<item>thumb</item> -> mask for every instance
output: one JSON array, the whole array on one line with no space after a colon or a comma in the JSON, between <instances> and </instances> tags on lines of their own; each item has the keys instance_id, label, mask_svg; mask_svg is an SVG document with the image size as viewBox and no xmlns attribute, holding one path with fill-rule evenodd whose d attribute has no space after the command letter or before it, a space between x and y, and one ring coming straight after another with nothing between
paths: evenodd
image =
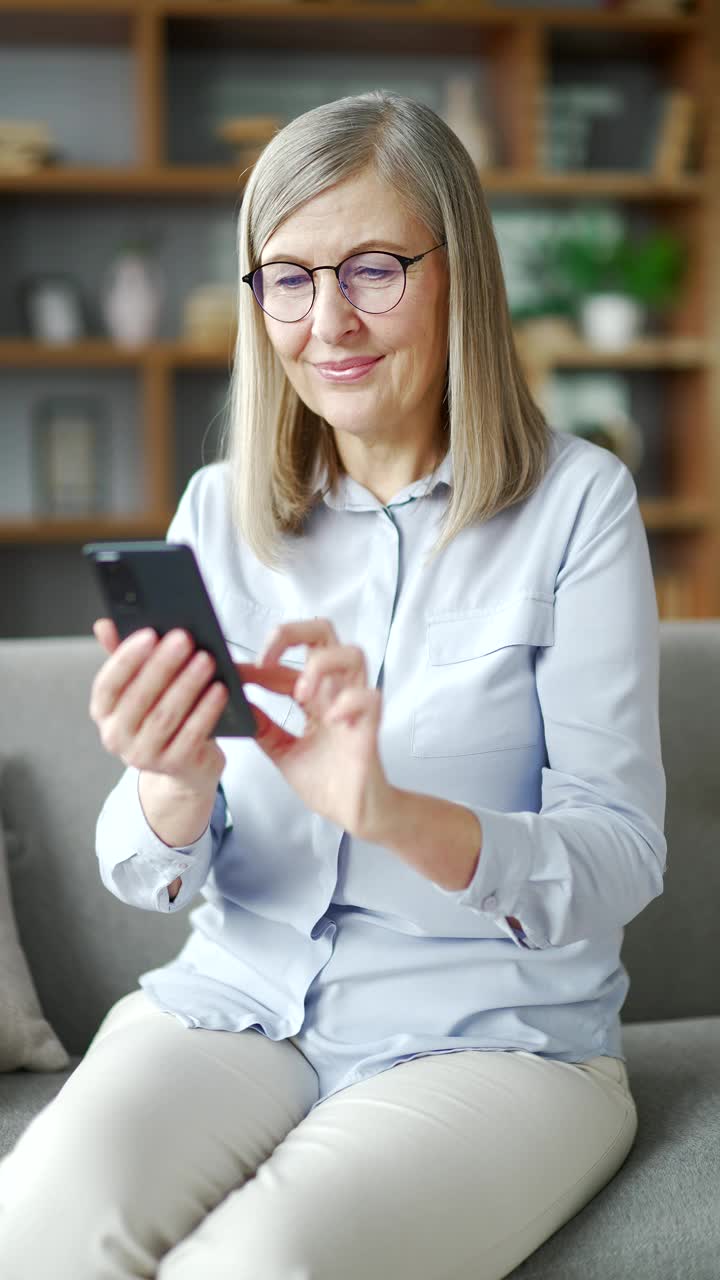
<instances>
[{"instance_id":1,"label":"thumb","mask_svg":"<svg viewBox=\"0 0 720 1280\"><path fill-rule=\"evenodd\" d=\"M256 704L250 701L258 732L255 740L257 745L272 759L294 744L297 740L295 736L290 734L275 722Z\"/></svg>"}]
</instances>

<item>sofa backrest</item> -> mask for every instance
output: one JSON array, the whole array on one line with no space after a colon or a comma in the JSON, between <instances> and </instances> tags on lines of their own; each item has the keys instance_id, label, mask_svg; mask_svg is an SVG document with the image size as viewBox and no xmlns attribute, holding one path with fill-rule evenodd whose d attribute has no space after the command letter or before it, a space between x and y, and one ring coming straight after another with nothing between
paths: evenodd
<instances>
[{"instance_id":1,"label":"sofa backrest","mask_svg":"<svg viewBox=\"0 0 720 1280\"><path fill-rule=\"evenodd\" d=\"M0 804L6 836L11 885L19 933L45 1014L70 1053L83 1053L106 1010L117 998L136 987L138 974L176 954L188 933L187 911L170 916L132 909L115 898L100 881L94 849L95 826L102 802L123 771L123 765L103 749L88 711L91 683L105 655L93 637L0 640Z\"/></svg>"},{"instance_id":2,"label":"sofa backrest","mask_svg":"<svg viewBox=\"0 0 720 1280\"><path fill-rule=\"evenodd\" d=\"M12 890L18 927L45 1013L70 1052L82 1053L105 1012L116 999L136 986L138 975L176 955L188 933L187 910L171 916L134 910L116 900L100 882L94 850L95 822L103 801L123 767L103 750L88 711L90 685L104 655L92 637L0 641L0 807L7 836ZM718 622L662 623L661 720L668 787L667 830L670 854L665 893L628 925L623 954L632 980L623 1015L625 1021L720 1014L720 983L717 978L716 946L720 933L720 627Z\"/></svg>"},{"instance_id":3,"label":"sofa backrest","mask_svg":"<svg viewBox=\"0 0 720 1280\"><path fill-rule=\"evenodd\" d=\"M668 856L664 893L653 901L627 926L622 956L630 977L630 990L621 1016L625 1022L720 1015L720 969L716 955L720 938L720 619L661 622L660 715L663 760L667 781L666 832Z\"/></svg>"}]
</instances>

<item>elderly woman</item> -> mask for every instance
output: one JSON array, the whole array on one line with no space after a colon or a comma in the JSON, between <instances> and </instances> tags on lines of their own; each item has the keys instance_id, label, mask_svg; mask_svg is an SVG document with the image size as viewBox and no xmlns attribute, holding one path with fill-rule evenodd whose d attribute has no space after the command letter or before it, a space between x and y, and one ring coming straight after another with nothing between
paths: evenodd
<instances>
[{"instance_id":1,"label":"elderly woman","mask_svg":"<svg viewBox=\"0 0 720 1280\"><path fill-rule=\"evenodd\" d=\"M629 983L619 955L623 926L662 890L664 789L658 730L658 621L648 547L630 471L608 451L549 427L530 395L517 360L493 227L477 174L459 140L429 108L381 91L330 103L293 120L268 145L249 179L238 226L241 290L231 416L224 461L199 469L184 492L167 537L193 546L257 713L257 739L212 739L226 692L187 633L136 634L121 643L107 618L94 631L108 655L93 684L90 709L104 746L128 766L98 818L97 853L105 886L131 907L177 913L202 894L184 949L111 1009L79 1068L2 1165L0 1235L5 1280L111 1280L155 1276L163 1280L490 1280L505 1276L603 1188L628 1156L638 1124L622 1053L619 1014Z\"/></svg>"}]
</instances>

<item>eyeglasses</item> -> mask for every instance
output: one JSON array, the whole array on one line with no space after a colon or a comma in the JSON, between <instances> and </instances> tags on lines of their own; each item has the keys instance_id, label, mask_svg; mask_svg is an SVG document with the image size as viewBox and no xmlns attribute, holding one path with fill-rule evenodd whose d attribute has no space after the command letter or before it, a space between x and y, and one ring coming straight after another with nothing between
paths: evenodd
<instances>
[{"instance_id":1,"label":"eyeglasses","mask_svg":"<svg viewBox=\"0 0 720 1280\"><path fill-rule=\"evenodd\" d=\"M322 269L334 272L343 295L357 310L373 314L386 313L399 304L405 292L408 268L447 243L444 241L414 258L387 252L367 252L351 255L336 266L323 265L308 269L295 263L281 261L264 264L243 276L242 281L249 285L259 306L274 319L288 323L296 322L308 315L314 303L316 292L314 274Z\"/></svg>"}]
</instances>

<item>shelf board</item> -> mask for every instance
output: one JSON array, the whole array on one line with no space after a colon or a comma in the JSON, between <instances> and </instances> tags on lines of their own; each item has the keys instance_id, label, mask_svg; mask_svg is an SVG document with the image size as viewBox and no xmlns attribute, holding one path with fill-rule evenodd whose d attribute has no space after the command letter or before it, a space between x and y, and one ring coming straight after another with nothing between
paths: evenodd
<instances>
[{"instance_id":1,"label":"shelf board","mask_svg":"<svg viewBox=\"0 0 720 1280\"><path fill-rule=\"evenodd\" d=\"M679 532L705 529L713 524L710 510L707 504L699 501L678 499L642 499L639 504L643 520L648 531L655 532Z\"/></svg>"},{"instance_id":2,"label":"shelf board","mask_svg":"<svg viewBox=\"0 0 720 1280\"><path fill-rule=\"evenodd\" d=\"M103 339L91 339L67 345L44 344L28 339L0 339L0 368L87 367L138 367L150 364L177 367L222 368L229 372L232 365L233 352L230 346L206 346L181 339L162 341L135 348L124 348ZM577 368L684 369L703 368L711 362L707 343L701 339L683 337L643 338L622 351L603 351L590 347L578 339L577 343L548 354L548 364L557 368ZM523 357L535 358L529 343L518 333L518 347Z\"/></svg>"},{"instance_id":3,"label":"shelf board","mask_svg":"<svg viewBox=\"0 0 720 1280\"><path fill-rule=\"evenodd\" d=\"M547 363L553 369L691 369L707 367L711 363L708 343L702 339L687 337L659 337L640 339L625 348L614 350L603 350L589 346L580 339L563 347L548 350ZM519 333L518 338L518 348L524 356L531 360L543 358L534 352L531 344Z\"/></svg>"},{"instance_id":4,"label":"shelf board","mask_svg":"<svg viewBox=\"0 0 720 1280\"><path fill-rule=\"evenodd\" d=\"M544 197L598 197L659 202L700 198L705 193L707 185L705 174L685 174L672 181L660 181L651 174L620 171L547 172L524 170L499 170L480 171L481 182L488 193Z\"/></svg>"},{"instance_id":5,"label":"shelf board","mask_svg":"<svg viewBox=\"0 0 720 1280\"><path fill-rule=\"evenodd\" d=\"M212 195L241 194L245 176L233 167L211 166L166 166L153 169L120 169L69 166L50 166L25 174L0 173L0 193L36 193L70 195L75 193L99 195L140 195L185 194Z\"/></svg>"},{"instance_id":6,"label":"shelf board","mask_svg":"<svg viewBox=\"0 0 720 1280\"><path fill-rule=\"evenodd\" d=\"M89 339L78 343L56 344L37 342L31 339L12 339L0 339L0 368L89 367L135 367L141 362L146 348L125 349L101 339Z\"/></svg>"},{"instance_id":7,"label":"shelf board","mask_svg":"<svg viewBox=\"0 0 720 1280\"><path fill-rule=\"evenodd\" d=\"M159 362L175 367L220 368L230 373L233 362L234 351L227 345L223 347L198 344L180 339L156 345L154 356Z\"/></svg>"},{"instance_id":8,"label":"shelf board","mask_svg":"<svg viewBox=\"0 0 720 1280\"><path fill-rule=\"evenodd\" d=\"M494 7L490 0L480 8L476 0L417 0L413 3L373 0L292 0L278 0L270 6L262 0L202 0L146 0L149 8L167 18L203 18L207 19L240 18L286 21L298 17L318 21L347 21L370 20L379 24L403 23L410 24L426 21L447 24L457 23L508 28L516 28L529 23L606 31L678 32L696 30L700 23L699 15L672 15L589 12L573 11L553 5L528 11Z\"/></svg>"},{"instance_id":9,"label":"shelf board","mask_svg":"<svg viewBox=\"0 0 720 1280\"><path fill-rule=\"evenodd\" d=\"M36 342L30 339L0 339L0 369L59 367L80 368L84 367L129 368L158 364L176 367L223 368L229 372L232 362L232 353L228 346L205 346L182 340L159 342L134 348L125 348L101 338L94 338L71 344L50 344Z\"/></svg>"},{"instance_id":10,"label":"shelf board","mask_svg":"<svg viewBox=\"0 0 720 1280\"><path fill-rule=\"evenodd\" d=\"M99 540L126 539L153 537L164 537L173 513L165 514L140 513L133 515L110 515L100 512L97 516L48 518L44 517L22 517L0 518L0 544L12 544L16 545L68 543Z\"/></svg>"},{"instance_id":11,"label":"shelf board","mask_svg":"<svg viewBox=\"0 0 720 1280\"><path fill-rule=\"evenodd\" d=\"M50 544L129 538L164 537L173 512L110 516L103 513L93 516L70 518L24 517L6 518L0 517L0 545ZM645 499L639 503L646 530L653 532L678 532L700 530L711 524L707 505L687 500L659 499Z\"/></svg>"},{"instance_id":12,"label":"shelf board","mask_svg":"<svg viewBox=\"0 0 720 1280\"><path fill-rule=\"evenodd\" d=\"M241 171L233 166L165 166L152 169L108 169L96 167L50 166L25 174L0 173L0 194L42 194L71 195L76 193L99 195L241 195L249 170ZM704 174L686 174L673 181L657 181L652 174L610 171L567 173L504 169L488 169L479 174L486 193L548 198L602 197L655 202L694 200L706 193L707 183Z\"/></svg>"},{"instance_id":13,"label":"shelf board","mask_svg":"<svg viewBox=\"0 0 720 1280\"><path fill-rule=\"evenodd\" d=\"M416 22L419 16L441 21L515 27L530 22L556 26L624 31L643 30L692 31L702 24L702 15L668 15L615 12L573 11L550 4L530 11L494 7L490 0L480 9L476 0L416 0L415 4L388 0L381 4L375 0L279 0L270 8L266 0L125 0L103 0L102 9L131 16L148 11L166 17L218 18L233 17L272 17L282 20L300 15L320 20L327 18L337 19L370 18L378 22ZM98 16L98 0L0 0L0 12L63 13Z\"/></svg>"}]
</instances>

